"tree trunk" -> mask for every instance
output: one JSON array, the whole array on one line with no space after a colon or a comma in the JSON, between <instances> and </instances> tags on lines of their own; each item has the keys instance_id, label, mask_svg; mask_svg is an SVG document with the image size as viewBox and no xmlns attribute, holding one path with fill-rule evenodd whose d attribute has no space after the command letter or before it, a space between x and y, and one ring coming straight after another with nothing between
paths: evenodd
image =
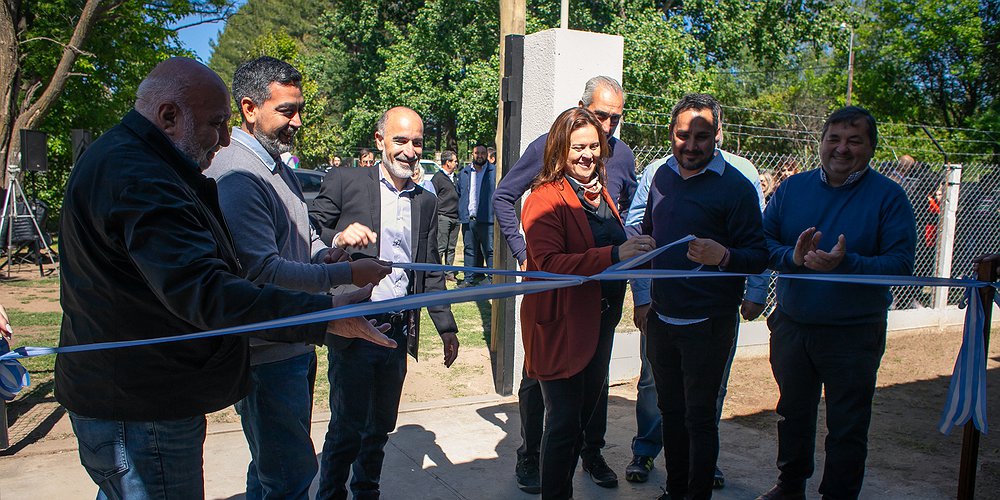
<instances>
[{"instance_id":1,"label":"tree trunk","mask_svg":"<svg viewBox=\"0 0 1000 500\"><path fill-rule=\"evenodd\" d=\"M15 87L18 64L18 42L15 30L15 20L18 2L10 0L1 0L0 5L0 84L3 89L0 94L0 145L7 144L11 131L11 127L13 120L13 111L17 93ZM6 148L0 146L0 161L4 161L0 168L0 180L6 187Z\"/></svg>"},{"instance_id":2,"label":"tree trunk","mask_svg":"<svg viewBox=\"0 0 1000 500\"><path fill-rule=\"evenodd\" d=\"M21 147L19 133L19 129L29 129L38 126L64 89L76 61L98 16L98 12L101 0L88 0L83 8L70 40L64 47L60 60L50 80L36 101L27 106L21 106L25 111L16 116L12 115L3 122L12 124L6 132L6 164L16 160ZM7 92L13 94L19 91L8 86ZM18 107L16 103L11 103L10 111ZM16 35L14 35L14 47L16 52L17 43ZM0 33L4 27L0 24ZM7 83L4 79L1 83Z\"/></svg>"}]
</instances>

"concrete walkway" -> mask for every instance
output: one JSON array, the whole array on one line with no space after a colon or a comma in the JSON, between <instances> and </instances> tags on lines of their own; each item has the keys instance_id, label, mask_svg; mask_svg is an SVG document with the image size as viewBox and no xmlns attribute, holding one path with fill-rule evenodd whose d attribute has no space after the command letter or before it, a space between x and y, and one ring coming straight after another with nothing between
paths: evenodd
<instances>
[{"instance_id":1,"label":"concrete walkway","mask_svg":"<svg viewBox=\"0 0 1000 500\"><path fill-rule=\"evenodd\" d=\"M400 413L397 431L389 438L383 475L383 497L395 499L534 499L539 497L519 492L514 481L515 450L520 442L517 406L513 398L481 397L405 407ZM97 490L79 463L72 435L63 439L49 440L27 447L15 455L0 458L0 499L93 499ZM774 478L775 445L768 433L727 420L721 424L722 448L720 464L727 474L727 486L714 497L722 499L751 499L772 485ZM205 449L206 494L211 499L243 498L248 449L238 424L210 424ZM627 385L612 388L605 456L620 477L630 457L629 444L634 431L634 387ZM644 484L621 483L617 489L598 488L580 471L575 479L575 499L656 499L665 478L661 456L649 482ZM880 470L868 470L863 498L883 500L897 498L920 499L952 497L953 485L888 484ZM318 451L322 447L328 415L317 415L312 433ZM814 497L818 481L809 484Z\"/></svg>"}]
</instances>

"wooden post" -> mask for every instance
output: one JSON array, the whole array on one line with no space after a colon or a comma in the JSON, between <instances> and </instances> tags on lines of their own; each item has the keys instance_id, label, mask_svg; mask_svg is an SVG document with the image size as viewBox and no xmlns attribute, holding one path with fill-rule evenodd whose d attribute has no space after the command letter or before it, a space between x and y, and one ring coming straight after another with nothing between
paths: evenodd
<instances>
[{"instance_id":1,"label":"wooden post","mask_svg":"<svg viewBox=\"0 0 1000 500\"><path fill-rule=\"evenodd\" d=\"M500 0L500 76L498 116L495 141L497 150L496 179L497 183L516 161L520 151L520 99L521 83L519 78L504 78L514 66L522 67L523 53L523 38L525 27L526 0ZM492 300L491 308L491 334L490 349L495 355L494 379L496 393L507 396L513 392L515 319L517 313L514 298ZM498 226L494 223L494 267L498 269L516 269L517 265ZM515 49L511 60L507 61L508 35L521 35L520 50ZM511 121L516 121L516 138L505 144L505 132L510 133ZM508 278L494 275L494 283L510 282ZM516 99L516 106L511 105Z\"/></svg>"},{"instance_id":2,"label":"wooden post","mask_svg":"<svg viewBox=\"0 0 1000 500\"><path fill-rule=\"evenodd\" d=\"M9 441L9 434L7 422L6 401L0 400L0 450L8 448L10 446Z\"/></svg>"},{"instance_id":3,"label":"wooden post","mask_svg":"<svg viewBox=\"0 0 1000 500\"><path fill-rule=\"evenodd\" d=\"M980 433L975 427L971 420L965 424L960 460L959 481L957 499L962 500L972 500L974 496L980 439ZM992 311L995 289L991 287L982 287L979 292L984 311L984 324L983 329L984 343L983 348L988 355L988 350ZM980 264L977 279L981 281L994 282L997 276L997 261L987 261Z\"/></svg>"}]
</instances>

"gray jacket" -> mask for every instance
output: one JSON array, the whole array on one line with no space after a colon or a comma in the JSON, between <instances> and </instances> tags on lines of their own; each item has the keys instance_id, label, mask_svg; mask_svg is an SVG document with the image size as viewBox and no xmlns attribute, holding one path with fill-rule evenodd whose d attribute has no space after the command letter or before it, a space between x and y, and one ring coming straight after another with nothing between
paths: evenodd
<instances>
[{"instance_id":1,"label":"gray jacket","mask_svg":"<svg viewBox=\"0 0 1000 500\"><path fill-rule=\"evenodd\" d=\"M217 179L220 205L233 237L237 253L248 279L258 284L272 284L291 289L310 292L325 292L334 286L352 282L349 264L322 264L322 258L327 248L313 229L298 181L287 166L272 159L256 139L239 128L233 128L231 145L219 151L205 175ZM251 365L283 360L313 351L311 345L274 343L251 338Z\"/></svg>"}]
</instances>

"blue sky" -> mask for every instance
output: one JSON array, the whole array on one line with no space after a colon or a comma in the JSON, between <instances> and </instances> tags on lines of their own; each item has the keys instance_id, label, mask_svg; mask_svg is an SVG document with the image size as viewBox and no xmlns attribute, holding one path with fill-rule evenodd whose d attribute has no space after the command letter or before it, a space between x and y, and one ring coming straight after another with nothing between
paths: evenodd
<instances>
[{"instance_id":1,"label":"blue sky","mask_svg":"<svg viewBox=\"0 0 1000 500\"><path fill-rule=\"evenodd\" d=\"M225 21L219 21L211 23L206 23L183 29L178 32L178 36L182 44L186 47L194 51L198 59L207 64L211 54L211 49L209 45L209 40L216 40L220 31L225 27ZM200 16L190 16L177 23L176 27L195 23L200 20ZM230 2L234 13L245 4L247 0L231 0Z\"/></svg>"},{"instance_id":2,"label":"blue sky","mask_svg":"<svg viewBox=\"0 0 1000 500\"><path fill-rule=\"evenodd\" d=\"M194 51L199 59L203 62L207 63L211 53L211 49L209 45L209 40L215 40L225 24L222 20L218 22L203 24L188 28L183 29L178 32L178 37L184 46ZM188 24L185 20L181 24Z\"/></svg>"}]
</instances>

